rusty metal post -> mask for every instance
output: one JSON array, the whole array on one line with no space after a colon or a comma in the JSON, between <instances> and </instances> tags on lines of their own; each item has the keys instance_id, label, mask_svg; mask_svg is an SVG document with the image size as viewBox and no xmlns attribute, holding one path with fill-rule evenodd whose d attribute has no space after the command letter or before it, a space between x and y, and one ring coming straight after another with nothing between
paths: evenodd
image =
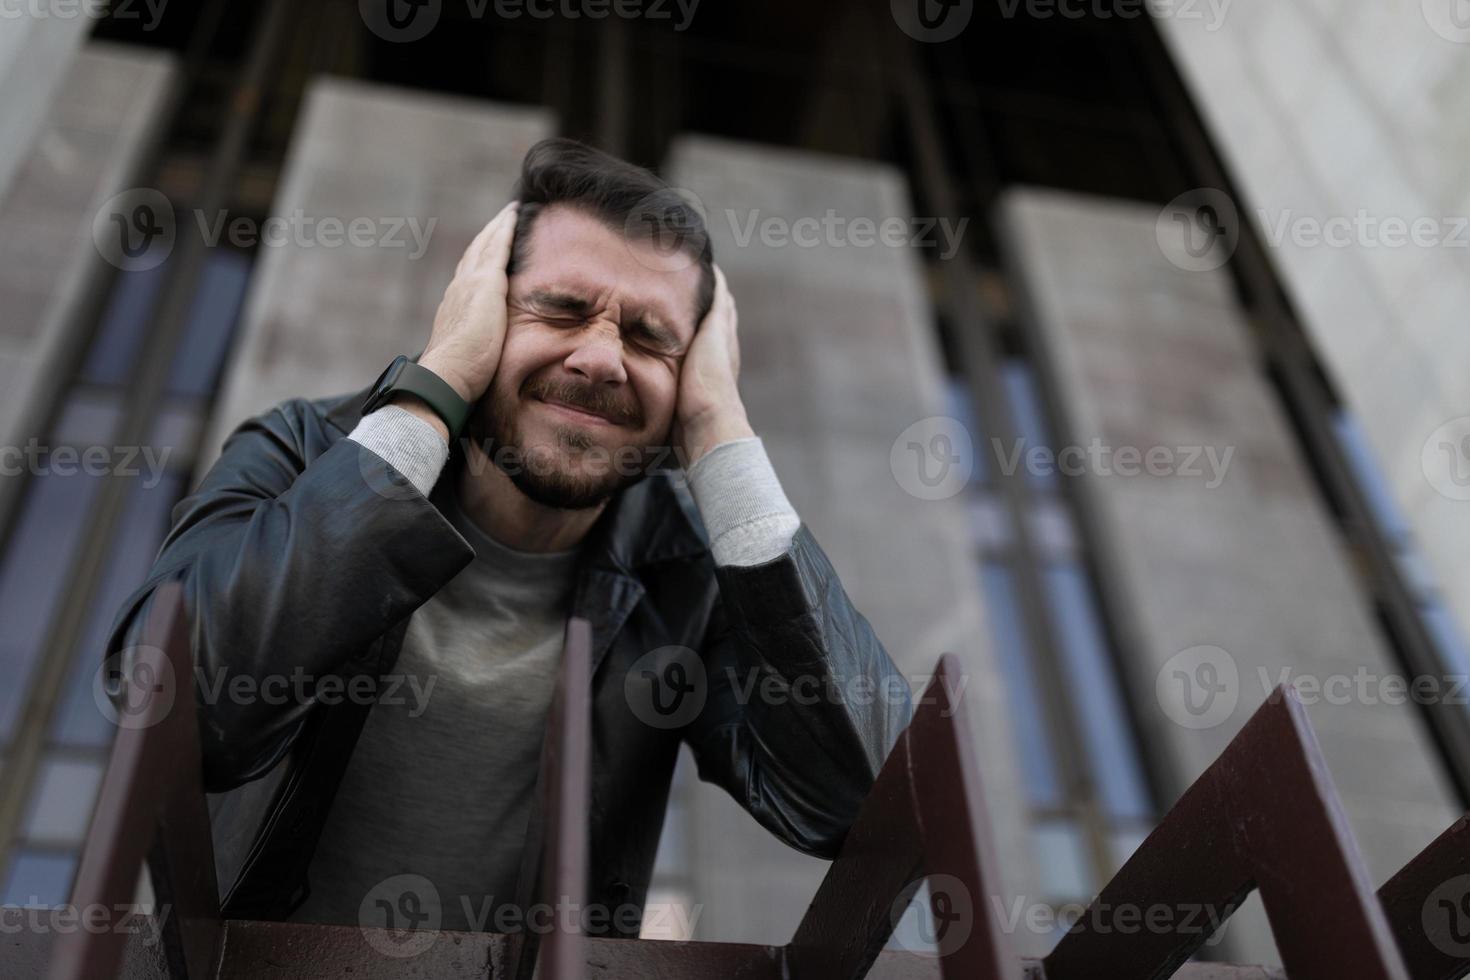
<instances>
[{"instance_id":1,"label":"rusty metal post","mask_svg":"<svg viewBox=\"0 0 1470 980\"><path fill-rule=\"evenodd\" d=\"M1234 911L1252 888L1259 888L1286 971L1293 980L1408 980L1408 973L1390 935L1387 919L1375 896L1303 708L1294 691L1283 686L1275 691L1210 768L1196 781L1044 961L1047 980L1153 980L1171 975L1209 936L1216 925Z\"/></svg>"},{"instance_id":2,"label":"rusty metal post","mask_svg":"<svg viewBox=\"0 0 1470 980\"><path fill-rule=\"evenodd\" d=\"M103 908L110 911L133 905L139 870L146 858L152 872L160 910L168 912L165 927L171 972L198 980L214 976L220 950L220 919L211 832L203 789L188 621L177 582L160 586L151 603L141 645L128 651L127 678L134 682L126 720L115 739L72 891L72 904L79 909ZM128 935L119 929L74 931L57 936L49 966L50 980L96 980L117 974Z\"/></svg>"},{"instance_id":3,"label":"rusty metal post","mask_svg":"<svg viewBox=\"0 0 1470 980\"><path fill-rule=\"evenodd\" d=\"M1414 980L1458 980L1470 973L1470 813L1458 820L1378 890L1392 932Z\"/></svg>"},{"instance_id":4,"label":"rusty metal post","mask_svg":"<svg viewBox=\"0 0 1470 980\"><path fill-rule=\"evenodd\" d=\"M590 624L584 619L572 617L567 626L564 657L551 722L551 781L548 785L545 812L551 817L544 851L543 892L554 908L563 902L579 916L585 911L588 851L588 821L590 797ZM543 980L575 980L582 975L584 963L581 919L570 915L565 923L553 915L554 930L546 940L537 974Z\"/></svg>"},{"instance_id":5,"label":"rusty metal post","mask_svg":"<svg viewBox=\"0 0 1470 980\"><path fill-rule=\"evenodd\" d=\"M945 654L913 717L885 762L841 849L786 951L791 976L855 980L867 976L899 917L926 875L945 874L942 885L931 880L931 901L940 974L946 980L1008 980L1021 977L1023 968L993 912L1000 893L997 866L968 727L954 692L961 690L957 658Z\"/></svg>"},{"instance_id":6,"label":"rusty metal post","mask_svg":"<svg viewBox=\"0 0 1470 980\"><path fill-rule=\"evenodd\" d=\"M564 923L555 911L563 906L580 916L585 910L588 850L588 811L590 800L590 758L591 628L585 618L569 617L562 662L546 728L548 735L541 762L539 813L545 817L535 893L524 904L521 931L509 937L504 976L513 980L534 976L544 980L575 980L583 975L585 960L581 919L570 915ZM530 909L535 903L549 903L553 911L551 933L544 939L532 930ZM534 847L537 834L528 832L528 847Z\"/></svg>"},{"instance_id":7,"label":"rusty metal post","mask_svg":"<svg viewBox=\"0 0 1470 980\"><path fill-rule=\"evenodd\" d=\"M1383 908L1371 891L1304 712L1290 689L1278 689L1210 769L1196 782L1048 958L1039 963L1016 957L995 910L1000 889L969 732L957 698L957 662L947 655L887 761L791 943L782 948L584 938L580 922L553 915L550 935L487 936L477 964L447 950L445 968L510 977L533 971L543 980L654 975L672 979L732 975L907 980L1074 980L1183 977L1282 980L1280 972L1221 964L1183 964L1216 922L1259 886L1291 980L1456 980L1470 965L1470 847L1470 820L1459 821L1381 889ZM292 961L302 933L332 937L335 927L237 922L230 963L218 964L223 943L200 766L187 621L177 584L158 591L129 676L159 679L116 740L74 891L75 903L111 907L131 903L139 863L150 858L162 900L171 903L170 972L175 976L299 977L310 960ZM590 747L590 630L585 620L569 621L563 663L548 724L541 805L546 816L537 900L580 911L586 896ZM78 931L56 937L49 964L51 980L91 980L116 975L126 938L120 931ZM922 880L944 874L946 884L933 889L938 957L881 949ZM1192 929L1150 927L1149 909L1214 909ZM399 964L361 963L364 975L394 975Z\"/></svg>"}]
</instances>

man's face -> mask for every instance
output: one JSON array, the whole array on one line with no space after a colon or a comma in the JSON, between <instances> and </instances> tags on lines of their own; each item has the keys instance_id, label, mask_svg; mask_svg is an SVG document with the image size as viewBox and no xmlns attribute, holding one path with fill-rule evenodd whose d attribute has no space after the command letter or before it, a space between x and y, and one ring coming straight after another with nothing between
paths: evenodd
<instances>
[{"instance_id":1,"label":"man's face","mask_svg":"<svg viewBox=\"0 0 1470 980\"><path fill-rule=\"evenodd\" d=\"M535 217L526 261L510 280L506 337L496 373L478 409L480 431L491 437L490 453L526 495L547 506L589 508L640 477L645 468L658 462L658 454L646 450L667 445L674 417L680 367L695 333L694 312L700 272L698 262L669 271L668 256L649 242L631 241L581 210L552 204Z\"/></svg>"}]
</instances>

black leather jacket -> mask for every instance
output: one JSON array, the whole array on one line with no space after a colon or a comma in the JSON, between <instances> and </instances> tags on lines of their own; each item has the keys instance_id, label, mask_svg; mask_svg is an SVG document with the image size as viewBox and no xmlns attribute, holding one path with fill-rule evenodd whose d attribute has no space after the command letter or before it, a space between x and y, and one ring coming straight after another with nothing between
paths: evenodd
<instances>
[{"instance_id":1,"label":"black leather jacket","mask_svg":"<svg viewBox=\"0 0 1470 980\"><path fill-rule=\"evenodd\" d=\"M367 392L326 399L288 401L235 429L197 491L175 506L172 528L145 583L118 611L108 651L137 643L151 596L162 581L180 580L190 621L203 756L225 912L230 918L285 918L307 896L307 867L337 786L371 704L371 698L278 698L205 697L206 679L245 673L256 680L297 674L376 684L394 667L409 616L472 560L473 550L431 502L401 483L385 486L382 460L348 439ZM592 749L588 901L611 909L645 900L679 743L691 744L701 778L724 788L768 830L804 853L832 858L911 710L907 688L865 618L852 606L831 565L804 524L786 554L755 567L715 567L693 500L669 475L654 474L618 494L590 531L579 566L572 613L590 620L593 640ZM703 659L706 697L696 716L675 728L641 722L624 690L629 668L652 650L687 647ZM533 813L521 875L524 902L540 849L540 817ZM464 461L456 449L445 479ZM761 696L773 686L795 697Z\"/></svg>"}]
</instances>

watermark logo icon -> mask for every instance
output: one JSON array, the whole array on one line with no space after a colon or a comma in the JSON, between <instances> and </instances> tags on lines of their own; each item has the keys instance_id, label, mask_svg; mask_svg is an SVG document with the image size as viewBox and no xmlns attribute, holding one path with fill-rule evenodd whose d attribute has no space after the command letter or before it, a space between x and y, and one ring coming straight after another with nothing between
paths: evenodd
<instances>
[{"instance_id":1,"label":"watermark logo icon","mask_svg":"<svg viewBox=\"0 0 1470 980\"><path fill-rule=\"evenodd\" d=\"M1426 899L1421 910L1421 923L1425 935L1436 948L1448 956L1459 959L1470 956L1470 875L1459 875L1444 882L1432 891Z\"/></svg>"},{"instance_id":2,"label":"watermark logo icon","mask_svg":"<svg viewBox=\"0 0 1470 980\"><path fill-rule=\"evenodd\" d=\"M915 40L927 43L940 43L954 39L967 27L974 13L974 0L890 0L890 11L895 22L904 33Z\"/></svg>"},{"instance_id":3,"label":"watermark logo icon","mask_svg":"<svg viewBox=\"0 0 1470 980\"><path fill-rule=\"evenodd\" d=\"M106 262L125 271L142 271L156 267L165 261L173 249L177 233L177 223L172 205L164 194L154 188L133 188L116 194L101 206L94 217L92 231L94 246Z\"/></svg>"},{"instance_id":4,"label":"watermark logo icon","mask_svg":"<svg viewBox=\"0 0 1470 980\"><path fill-rule=\"evenodd\" d=\"M1238 211L1232 199L1222 191L1212 188L1199 188L1179 195L1161 211L1156 221L1156 240L1163 255L1171 264L1183 270L1199 272L1215 270L1225 265L1232 257L1239 243L1240 227Z\"/></svg>"},{"instance_id":5,"label":"watermark logo icon","mask_svg":"<svg viewBox=\"0 0 1470 980\"><path fill-rule=\"evenodd\" d=\"M974 450L972 437L964 424L952 417L932 416L914 423L901 432L892 445L890 452L890 469L896 481L904 491L917 498L932 501L950 498L963 491L968 484L974 469Z\"/></svg>"},{"instance_id":6,"label":"watermark logo icon","mask_svg":"<svg viewBox=\"0 0 1470 980\"><path fill-rule=\"evenodd\" d=\"M439 893L431 881L421 875L401 874L383 880L368 891L359 907L359 927L367 943L378 952L394 958L409 958L420 954L432 946L437 937L442 920L442 909Z\"/></svg>"},{"instance_id":7,"label":"watermark logo icon","mask_svg":"<svg viewBox=\"0 0 1470 980\"><path fill-rule=\"evenodd\" d=\"M1459 501L1470 501L1470 416L1463 416L1444 423L1431 434L1422 447L1421 464L1424 475L1436 492L1449 499Z\"/></svg>"},{"instance_id":8,"label":"watermark logo icon","mask_svg":"<svg viewBox=\"0 0 1470 980\"><path fill-rule=\"evenodd\" d=\"M624 221L624 239L629 242L650 245L652 249L640 248L630 250L641 264L660 272L676 272L689 267L699 260L697 243L708 233L708 211L701 198L689 189L677 187L666 187L645 196L634 205Z\"/></svg>"},{"instance_id":9,"label":"watermark logo icon","mask_svg":"<svg viewBox=\"0 0 1470 980\"><path fill-rule=\"evenodd\" d=\"M1421 0L1421 7L1424 18L1432 30L1441 37L1452 42L1462 44L1470 44L1470 0Z\"/></svg>"},{"instance_id":10,"label":"watermark logo icon","mask_svg":"<svg viewBox=\"0 0 1470 980\"><path fill-rule=\"evenodd\" d=\"M668 730L684 727L693 721L703 709L708 695L708 680L705 665L695 650L679 645L669 645L653 650L636 660L624 677L624 694L628 705L638 719L653 728Z\"/></svg>"},{"instance_id":11,"label":"watermark logo icon","mask_svg":"<svg viewBox=\"0 0 1470 980\"><path fill-rule=\"evenodd\" d=\"M408 477L390 464L375 452L364 446L357 446L359 469L365 483L378 496L389 501L401 501L423 496Z\"/></svg>"},{"instance_id":12,"label":"watermark logo icon","mask_svg":"<svg viewBox=\"0 0 1470 980\"><path fill-rule=\"evenodd\" d=\"M92 690L94 701L103 717L120 729L135 730L148 728L164 720L173 708L177 695L177 679L171 663L162 649L152 646L134 646L115 652L107 658L93 677Z\"/></svg>"},{"instance_id":13,"label":"watermark logo icon","mask_svg":"<svg viewBox=\"0 0 1470 980\"><path fill-rule=\"evenodd\" d=\"M937 874L926 877L911 899L906 888L890 908L894 942L897 947L913 953L929 956L946 957L963 948L973 933L975 918L973 897L965 883L953 875ZM926 898L928 915L923 913Z\"/></svg>"},{"instance_id":14,"label":"watermark logo icon","mask_svg":"<svg viewBox=\"0 0 1470 980\"><path fill-rule=\"evenodd\" d=\"M438 24L442 11L442 0L359 0L359 14L365 26L376 36L391 43L410 43L424 38Z\"/></svg>"},{"instance_id":15,"label":"watermark logo icon","mask_svg":"<svg viewBox=\"0 0 1470 980\"><path fill-rule=\"evenodd\" d=\"M1229 653L1218 646L1200 645L1178 652L1165 663L1156 676L1156 699L1161 709L1170 720L1187 729L1200 730L1216 727L1231 718L1239 699L1240 687L1238 667Z\"/></svg>"}]
</instances>

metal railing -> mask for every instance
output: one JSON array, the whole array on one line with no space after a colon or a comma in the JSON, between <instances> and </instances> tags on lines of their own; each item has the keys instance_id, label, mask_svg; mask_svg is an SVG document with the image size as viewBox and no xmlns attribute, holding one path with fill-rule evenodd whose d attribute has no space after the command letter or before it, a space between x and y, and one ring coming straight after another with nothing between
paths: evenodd
<instances>
[{"instance_id":1,"label":"metal railing","mask_svg":"<svg viewBox=\"0 0 1470 980\"><path fill-rule=\"evenodd\" d=\"M119 909L133 905L141 866L147 863L158 904L172 909L162 920L170 976L201 978L215 976L222 935L210 824L202 782L202 762L192 683L193 673L186 612L178 583L167 583L154 595L140 643L111 664L109 683L133 682L133 690L124 693L130 707L114 740L72 891L72 906L81 909ZM77 931L57 935L49 970L50 980L96 980L118 974L128 935L119 929Z\"/></svg>"},{"instance_id":2,"label":"metal railing","mask_svg":"<svg viewBox=\"0 0 1470 980\"><path fill-rule=\"evenodd\" d=\"M630 977L861 980L1021 980L1154 980L1170 976L1214 980L1455 980L1470 971L1470 820L1462 819L1374 894L1302 705L1290 688L1277 688L1216 762L1195 782L1046 958L1031 961L1016 954L989 829L954 657L946 655L884 766L791 942L781 947L591 937L558 916L546 934L454 933L453 953L414 962L376 956L354 928L288 923L228 922L220 916L208 815L202 785L187 622L177 585L160 590L125 676L148 687L116 739L73 892L73 906L116 908L132 902L140 863L148 863L160 905L173 909L162 935L167 954L151 964L128 963L129 976L195 978L311 975L310 969L281 969L292 958L311 957L363 977L434 976L557 980ZM579 903L586 893L588 859L585 821L590 787L590 633L585 620L571 618L543 756L540 894ZM1286 970L1185 962L1256 887L1260 890ZM116 931L76 931L54 937L49 966L51 980L91 980L119 974L127 937ZM934 930L929 952L885 950L901 912L926 881ZM1146 910L1211 909L1210 930L1176 915L1146 922Z\"/></svg>"}]
</instances>

